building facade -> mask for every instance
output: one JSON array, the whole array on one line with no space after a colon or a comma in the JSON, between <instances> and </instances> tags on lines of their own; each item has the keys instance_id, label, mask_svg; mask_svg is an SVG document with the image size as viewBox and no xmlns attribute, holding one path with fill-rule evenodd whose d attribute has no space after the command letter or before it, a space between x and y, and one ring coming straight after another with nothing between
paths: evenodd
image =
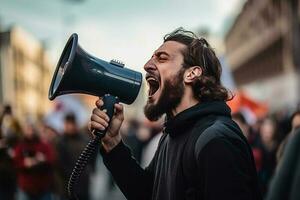
<instances>
[{"instance_id":1,"label":"building facade","mask_svg":"<svg viewBox=\"0 0 300 200\"><path fill-rule=\"evenodd\" d=\"M22 119L29 117L36 119L43 115L49 109L48 90L51 80L51 65L42 44L31 35L18 27L14 27L7 31L5 31L0 33L0 105L9 104L13 107L13 112L18 118Z\"/></svg>"},{"instance_id":2,"label":"building facade","mask_svg":"<svg viewBox=\"0 0 300 200\"><path fill-rule=\"evenodd\" d=\"M269 103L271 109L278 109L287 106L295 106L299 103L300 95L299 78L300 60L300 47L299 43L300 39L299 29L300 25L300 0L248 0L225 37L226 55L234 77L237 87L244 90L256 99Z\"/></svg>"}]
</instances>

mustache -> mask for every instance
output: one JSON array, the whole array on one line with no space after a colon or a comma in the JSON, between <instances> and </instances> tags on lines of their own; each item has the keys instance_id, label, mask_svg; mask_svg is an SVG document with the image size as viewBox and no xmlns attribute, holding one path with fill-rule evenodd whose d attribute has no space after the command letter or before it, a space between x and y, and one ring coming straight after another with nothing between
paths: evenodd
<instances>
[{"instance_id":1,"label":"mustache","mask_svg":"<svg viewBox=\"0 0 300 200\"><path fill-rule=\"evenodd\" d=\"M158 79L158 75L152 72L147 72L145 76L145 79L148 79L150 77L154 77L152 78Z\"/></svg>"}]
</instances>

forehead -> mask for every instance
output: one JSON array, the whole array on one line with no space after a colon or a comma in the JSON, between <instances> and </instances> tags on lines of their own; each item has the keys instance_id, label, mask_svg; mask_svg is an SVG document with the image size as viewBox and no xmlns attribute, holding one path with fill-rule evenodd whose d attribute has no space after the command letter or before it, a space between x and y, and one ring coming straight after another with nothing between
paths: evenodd
<instances>
[{"instance_id":1,"label":"forehead","mask_svg":"<svg viewBox=\"0 0 300 200\"><path fill-rule=\"evenodd\" d=\"M164 42L155 52L156 53L161 52L165 52L169 54L170 55L174 55L181 54L182 56L182 52L185 50L186 46L186 45L183 44L175 41L166 41L168 42Z\"/></svg>"}]
</instances>

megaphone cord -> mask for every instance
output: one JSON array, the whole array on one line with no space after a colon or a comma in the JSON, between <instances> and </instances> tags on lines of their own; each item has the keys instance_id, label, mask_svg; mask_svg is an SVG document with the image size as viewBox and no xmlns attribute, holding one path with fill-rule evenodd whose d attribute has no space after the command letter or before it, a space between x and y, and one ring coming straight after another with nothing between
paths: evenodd
<instances>
[{"instance_id":1,"label":"megaphone cord","mask_svg":"<svg viewBox=\"0 0 300 200\"><path fill-rule=\"evenodd\" d=\"M98 146L99 146L101 138L104 136L100 135L97 135L94 139L90 140L88 144L87 144L85 148L80 155L74 167L70 177L69 180L67 190L68 190L68 194L70 198L70 200L78 200L78 198L75 193L74 190L77 182L78 184L78 179L79 179L86 166L88 162L89 160L90 162L91 157L95 155Z\"/></svg>"},{"instance_id":2,"label":"megaphone cord","mask_svg":"<svg viewBox=\"0 0 300 200\"><path fill-rule=\"evenodd\" d=\"M89 161L90 161L91 157L95 155L96 150L97 150L101 140L105 135L106 134L106 130L102 131L96 130L96 129L91 132L95 135L95 138L90 141L80 155L74 167L70 177L69 180L67 189L70 200L79 200L74 191L74 188L86 166ZM104 95L102 99L104 103L101 109L106 110L106 114L111 118L112 118L114 111L114 104L119 102L118 98L114 96L107 94L105 95Z\"/></svg>"}]
</instances>

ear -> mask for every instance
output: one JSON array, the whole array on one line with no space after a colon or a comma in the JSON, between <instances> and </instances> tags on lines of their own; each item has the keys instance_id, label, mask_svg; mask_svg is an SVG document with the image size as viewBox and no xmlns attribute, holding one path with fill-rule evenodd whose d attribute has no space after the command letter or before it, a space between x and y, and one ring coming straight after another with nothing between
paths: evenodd
<instances>
[{"instance_id":1,"label":"ear","mask_svg":"<svg viewBox=\"0 0 300 200\"><path fill-rule=\"evenodd\" d=\"M186 83L190 83L194 81L196 79L202 75L202 68L199 66L194 66L189 68L185 71L184 78L184 82Z\"/></svg>"}]
</instances>

